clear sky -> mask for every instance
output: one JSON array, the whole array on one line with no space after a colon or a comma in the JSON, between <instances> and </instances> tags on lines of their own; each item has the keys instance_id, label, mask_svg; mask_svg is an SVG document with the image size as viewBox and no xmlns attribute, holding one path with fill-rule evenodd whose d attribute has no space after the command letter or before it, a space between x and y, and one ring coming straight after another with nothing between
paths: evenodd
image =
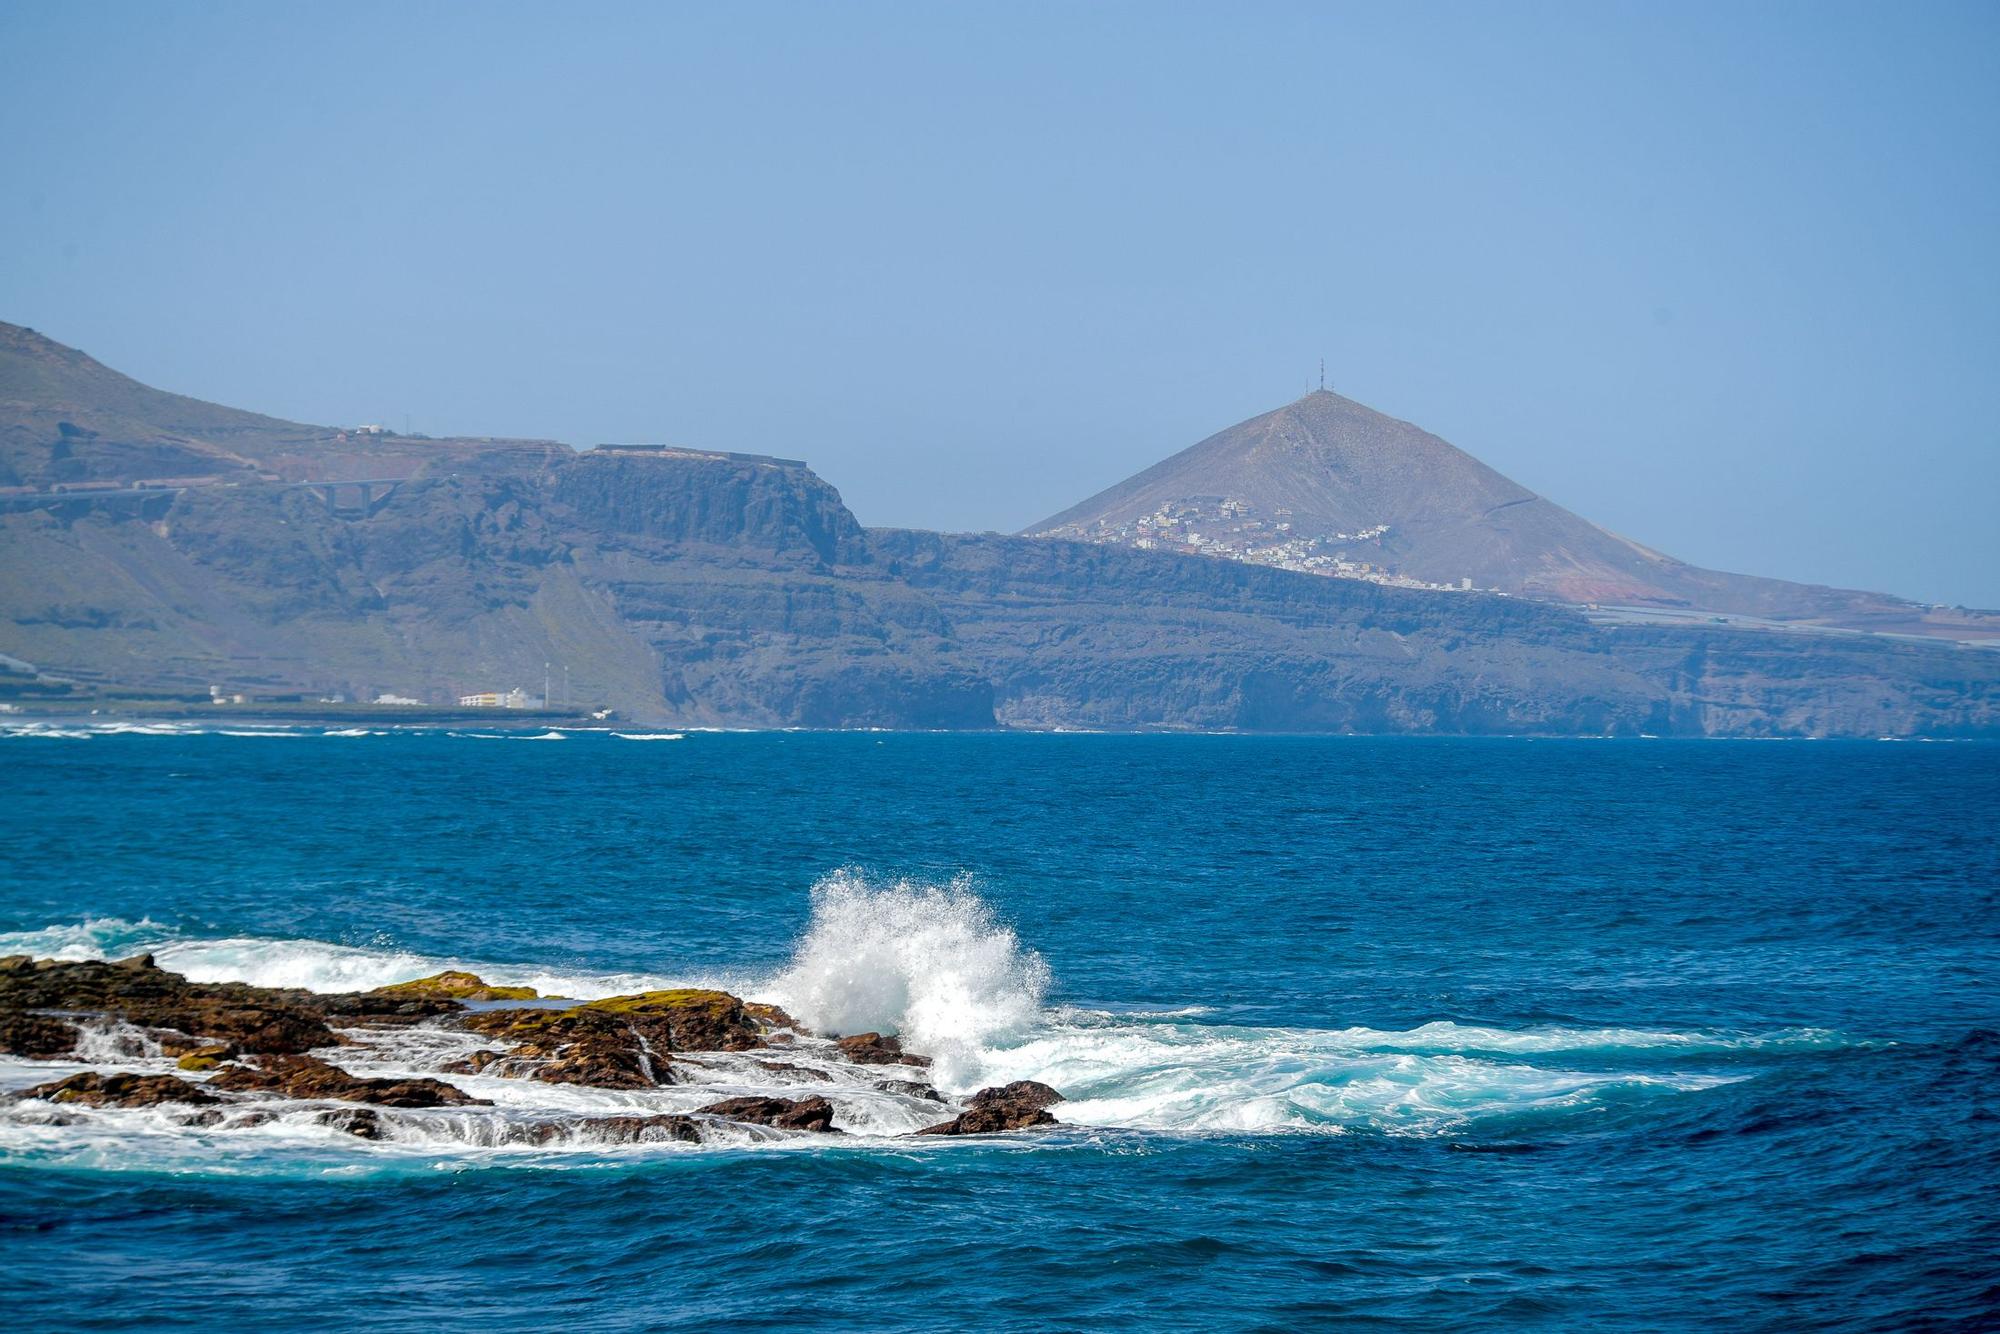
<instances>
[{"instance_id":1,"label":"clear sky","mask_svg":"<svg viewBox=\"0 0 2000 1334\"><path fill-rule=\"evenodd\" d=\"M1589 519L1686 559L1723 568L2000 607L2000 5L1985 3L1290 5L112 5L0 0L0 311L160 387L306 421L595 441L665 442L806 457L868 524L1014 530L1312 385L1324 355L1332 388L1432 430Z\"/></svg>"}]
</instances>

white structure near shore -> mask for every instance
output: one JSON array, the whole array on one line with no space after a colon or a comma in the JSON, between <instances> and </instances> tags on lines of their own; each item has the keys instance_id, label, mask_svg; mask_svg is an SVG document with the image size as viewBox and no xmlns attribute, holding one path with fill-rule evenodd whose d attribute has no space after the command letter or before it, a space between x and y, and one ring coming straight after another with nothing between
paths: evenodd
<instances>
[{"instance_id":1,"label":"white structure near shore","mask_svg":"<svg viewBox=\"0 0 2000 1334\"><path fill-rule=\"evenodd\" d=\"M541 709L544 705L543 699L529 695L521 688L517 687L509 692L484 692L459 696L458 702L460 707L478 708Z\"/></svg>"}]
</instances>

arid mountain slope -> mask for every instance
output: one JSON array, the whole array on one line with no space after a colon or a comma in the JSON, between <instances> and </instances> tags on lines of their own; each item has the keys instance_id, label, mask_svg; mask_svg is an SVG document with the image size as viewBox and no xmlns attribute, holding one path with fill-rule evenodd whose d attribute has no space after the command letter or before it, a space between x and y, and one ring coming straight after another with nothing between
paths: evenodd
<instances>
[{"instance_id":1,"label":"arid mountain slope","mask_svg":"<svg viewBox=\"0 0 2000 1334\"><path fill-rule=\"evenodd\" d=\"M1199 552L1361 579L1394 579L1446 587L1467 586L1560 602L1676 608L1965 638L2000 634L2000 617L1942 613L1893 597L1706 570L1610 533L1519 485L1439 437L1324 389L1227 429L1026 530L1030 535Z\"/></svg>"}]
</instances>

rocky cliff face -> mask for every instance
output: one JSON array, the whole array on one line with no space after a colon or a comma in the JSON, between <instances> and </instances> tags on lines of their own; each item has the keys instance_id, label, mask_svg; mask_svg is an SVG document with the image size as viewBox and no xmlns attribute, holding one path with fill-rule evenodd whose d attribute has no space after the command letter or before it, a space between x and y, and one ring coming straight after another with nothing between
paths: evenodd
<instances>
[{"instance_id":1,"label":"rocky cliff face","mask_svg":"<svg viewBox=\"0 0 2000 1334\"><path fill-rule=\"evenodd\" d=\"M340 693L364 700L384 691L440 703L472 690L538 687L546 664L570 665L574 698L609 704L626 716L693 725L991 727L991 687L960 660L947 622L932 601L876 569L867 539L832 489L808 470L701 456L605 456L473 469L449 458L402 484L371 513L332 510L314 488L204 487L141 508L82 500L0 516L0 650L60 672L126 685Z\"/></svg>"},{"instance_id":2,"label":"rocky cliff face","mask_svg":"<svg viewBox=\"0 0 2000 1334\"><path fill-rule=\"evenodd\" d=\"M648 455L634 452L579 457L557 473L550 499L577 538L574 559L588 585L603 592L626 631L642 639L660 664L660 703L675 722L738 726L963 728L993 726L991 686L962 656L950 626L934 602L878 566L868 539L833 489L803 466L673 452Z\"/></svg>"},{"instance_id":3,"label":"rocky cliff face","mask_svg":"<svg viewBox=\"0 0 2000 1334\"><path fill-rule=\"evenodd\" d=\"M911 585L933 596L994 685L996 716L1009 725L1357 732L1529 733L1718 736L2000 735L2000 654L1887 640L1665 627L1599 628L1567 609L1512 599L1394 589L1201 558L1040 539L882 531L877 548Z\"/></svg>"}]
</instances>

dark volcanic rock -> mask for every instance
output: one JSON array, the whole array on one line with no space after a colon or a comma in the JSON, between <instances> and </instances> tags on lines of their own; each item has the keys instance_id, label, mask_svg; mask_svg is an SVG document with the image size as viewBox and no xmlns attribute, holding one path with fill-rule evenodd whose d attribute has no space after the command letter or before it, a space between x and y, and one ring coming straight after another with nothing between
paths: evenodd
<instances>
[{"instance_id":1,"label":"dark volcanic rock","mask_svg":"<svg viewBox=\"0 0 2000 1334\"><path fill-rule=\"evenodd\" d=\"M167 1103L208 1104L219 1101L199 1086L171 1075L103 1074L86 1072L28 1089L16 1096L22 1099L38 1099L56 1103L71 1103L97 1107L144 1107Z\"/></svg>"},{"instance_id":2,"label":"dark volcanic rock","mask_svg":"<svg viewBox=\"0 0 2000 1334\"><path fill-rule=\"evenodd\" d=\"M495 1010L467 1015L459 1022L463 1028L514 1044L512 1049L487 1062L498 1073L511 1074L517 1059L538 1063L531 1076L543 1082L620 1089L643 1089L672 1082L670 1044L663 1029L657 1042L638 1025L616 1014L578 1007L562 1010L534 1008Z\"/></svg>"},{"instance_id":3,"label":"dark volcanic rock","mask_svg":"<svg viewBox=\"0 0 2000 1334\"><path fill-rule=\"evenodd\" d=\"M741 1051L767 1046L762 1030L739 998L724 992L705 989L670 989L593 1001L563 1009L529 1008L496 1010L467 1015L459 1023L466 1029L516 1044L497 1061L502 1073L514 1059L542 1062L532 1076L544 1082L636 1089L671 1083L672 1052ZM488 1056L480 1067L497 1062Z\"/></svg>"},{"instance_id":4,"label":"dark volcanic rock","mask_svg":"<svg viewBox=\"0 0 2000 1334\"><path fill-rule=\"evenodd\" d=\"M1002 1132L1058 1124L1057 1119L1045 1109L1062 1099L1062 1095L1046 1085L1033 1081L1018 1081L1005 1086L980 1090L968 1100L967 1110L951 1121L914 1132L921 1135L966 1135Z\"/></svg>"},{"instance_id":5,"label":"dark volcanic rock","mask_svg":"<svg viewBox=\"0 0 2000 1334\"><path fill-rule=\"evenodd\" d=\"M857 1064L872 1065L900 1064L927 1067L931 1064L929 1057L904 1052L899 1040L895 1037L869 1032L838 1039L835 1045L846 1057Z\"/></svg>"},{"instance_id":6,"label":"dark volcanic rock","mask_svg":"<svg viewBox=\"0 0 2000 1334\"><path fill-rule=\"evenodd\" d=\"M74 1048L78 1031L75 1025L52 1017L15 1010L0 1010L0 1052L37 1059L51 1059L70 1054Z\"/></svg>"},{"instance_id":7,"label":"dark volcanic rock","mask_svg":"<svg viewBox=\"0 0 2000 1334\"><path fill-rule=\"evenodd\" d=\"M405 1108L472 1105L491 1105L449 1084L430 1078L398 1079L357 1077L313 1056L266 1056L258 1067L234 1065L222 1069L209 1080L209 1088L235 1092L260 1091L296 1099L334 1099Z\"/></svg>"},{"instance_id":8,"label":"dark volcanic rock","mask_svg":"<svg viewBox=\"0 0 2000 1334\"><path fill-rule=\"evenodd\" d=\"M289 1053L335 1044L338 1040L306 993L290 993L238 984L197 984L157 967L149 954L115 963L42 960L0 969L0 1013L18 1015L30 1011L106 1014L146 1028L159 1028L226 1041L243 1051Z\"/></svg>"},{"instance_id":9,"label":"dark volcanic rock","mask_svg":"<svg viewBox=\"0 0 2000 1334\"><path fill-rule=\"evenodd\" d=\"M759 1002L744 1002L744 1009L749 1018L766 1029L783 1029L797 1031L802 1031L796 1020L782 1008L774 1004Z\"/></svg>"},{"instance_id":10,"label":"dark volcanic rock","mask_svg":"<svg viewBox=\"0 0 2000 1334\"><path fill-rule=\"evenodd\" d=\"M8 1053L43 1057L63 1054L74 1046L74 1032L57 1048L56 1015L102 1015L153 1030L169 1055L188 1054L220 1046L239 1053L295 1054L340 1042L329 1023L407 1023L464 1008L456 1001L442 998L315 994L301 990L265 988L239 983L195 983L158 967L149 954L117 962L32 960L16 955L0 961L0 1043Z\"/></svg>"},{"instance_id":11,"label":"dark volcanic rock","mask_svg":"<svg viewBox=\"0 0 2000 1334\"><path fill-rule=\"evenodd\" d=\"M581 1010L621 1016L644 1031L655 1044L677 1051L740 1051L766 1046L761 1030L740 999L726 992L704 989L671 989L607 998L580 1006Z\"/></svg>"},{"instance_id":12,"label":"dark volcanic rock","mask_svg":"<svg viewBox=\"0 0 2000 1334\"><path fill-rule=\"evenodd\" d=\"M982 1089L971 1096L965 1105L970 1109L1015 1108L1031 1111L1048 1108L1064 1100L1063 1095L1048 1085L1029 1080L1019 1080L1007 1085Z\"/></svg>"},{"instance_id":13,"label":"dark volcanic rock","mask_svg":"<svg viewBox=\"0 0 2000 1334\"><path fill-rule=\"evenodd\" d=\"M700 1108L701 1113L788 1130L832 1132L833 1105L824 1098L816 1096L796 1100L773 1097L750 1097L728 1099Z\"/></svg>"}]
</instances>

